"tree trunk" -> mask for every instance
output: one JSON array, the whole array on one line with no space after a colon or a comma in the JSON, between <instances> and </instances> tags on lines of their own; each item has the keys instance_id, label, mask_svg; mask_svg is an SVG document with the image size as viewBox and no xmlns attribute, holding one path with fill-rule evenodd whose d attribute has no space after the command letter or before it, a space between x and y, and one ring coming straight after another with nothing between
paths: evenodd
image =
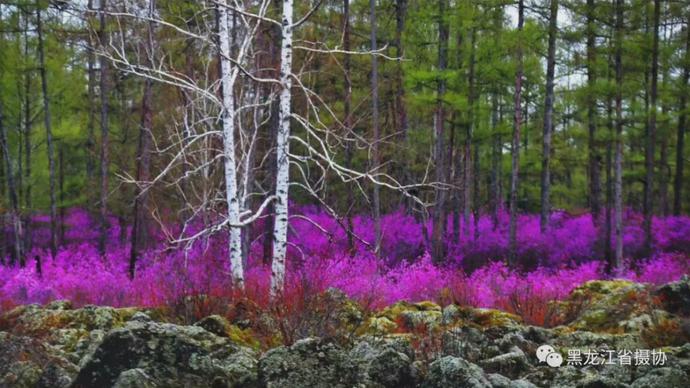
<instances>
[{"instance_id":1,"label":"tree trunk","mask_svg":"<svg viewBox=\"0 0 690 388\"><path fill-rule=\"evenodd\" d=\"M615 157L614 165L615 173L614 184L615 230L615 254L610 267L612 271L618 270L622 264L623 254L623 205L622 201L623 193L622 171L623 155L622 133L623 129L622 100L623 75L622 60L623 18L624 0L616 0L616 17L615 38L616 42L615 61L615 71L616 91L615 102L616 124Z\"/></svg>"},{"instance_id":2,"label":"tree trunk","mask_svg":"<svg viewBox=\"0 0 690 388\"><path fill-rule=\"evenodd\" d=\"M31 250L32 240L31 216L32 202L31 158L32 152L31 132L32 127L31 112L31 92L32 88L31 81L31 71L25 68L24 73L24 145L25 149L24 154L25 161L24 166L25 181L24 200L26 210L25 214L24 231L24 248L27 253ZM29 57L29 15L25 15L24 45L24 55L26 61Z\"/></svg>"},{"instance_id":3,"label":"tree trunk","mask_svg":"<svg viewBox=\"0 0 690 388\"><path fill-rule=\"evenodd\" d=\"M651 254L653 241L652 230L652 215L653 211L652 196L654 177L654 161L656 136L657 116L658 80L659 35L660 15L660 0L654 0L654 15L653 38L652 56L651 79L651 108L649 120L648 130L646 134L645 157L645 163L646 169L644 191L644 220L643 227L645 232L644 249L647 255Z\"/></svg>"},{"instance_id":4,"label":"tree trunk","mask_svg":"<svg viewBox=\"0 0 690 388\"><path fill-rule=\"evenodd\" d=\"M511 179L510 204L509 246L509 263L515 264L517 259L517 216L519 177L519 161L520 133L522 117L521 98L523 71L522 44L518 41L517 54L517 69L515 79L514 112L512 145L511 152L512 156ZM524 0L518 0L518 32L522 33L524 22Z\"/></svg>"},{"instance_id":5,"label":"tree trunk","mask_svg":"<svg viewBox=\"0 0 690 388\"><path fill-rule=\"evenodd\" d=\"M13 228L14 246L14 261L18 260L22 269L25 265L25 260L22 248L22 241L23 243L21 220L19 213L19 201L17 193L17 187L15 183L14 170L12 163L8 141L7 130L4 124L4 119L3 104L0 100L0 147L2 147L2 151L4 162L6 166L6 172L7 186L9 193L11 209L10 217Z\"/></svg>"},{"instance_id":6,"label":"tree trunk","mask_svg":"<svg viewBox=\"0 0 690 388\"><path fill-rule=\"evenodd\" d=\"M441 0L438 2L439 10L439 38L438 61L437 99L434 115L434 140L435 176L437 184L444 184L446 176L445 169L443 140L444 134L444 104L443 100L446 90L445 71L447 67L447 57L449 33L448 29L448 25L445 19L446 5L446 0ZM444 238L445 224L445 207L446 187L437 187L435 191L435 203L432 216L433 229L432 232L432 258L435 263L440 263L444 260L445 254Z\"/></svg>"},{"instance_id":7,"label":"tree trunk","mask_svg":"<svg viewBox=\"0 0 690 388\"><path fill-rule=\"evenodd\" d=\"M589 184L589 203L594 224L597 225L600 213L600 199L601 195L600 170L599 166L600 162L596 142L596 129L597 101L594 90L596 82L596 23L594 14L595 10L595 4L594 0L587 0L586 17L587 23L586 28L587 44L587 85L588 89L587 98L587 115L588 137L588 162L589 166L588 170Z\"/></svg>"},{"instance_id":8,"label":"tree trunk","mask_svg":"<svg viewBox=\"0 0 690 388\"><path fill-rule=\"evenodd\" d=\"M146 218L148 201L148 184L150 177L150 149L152 141L153 120L152 99L152 83L151 79L145 79L142 103L141 123L139 133L137 156L137 164L135 197L133 213L133 223L131 231L131 239L129 269L129 275L132 280L135 276L135 270L140 248L144 245L148 237L148 223ZM148 25L145 51L151 56L148 61L151 66L154 49L154 24L151 20ZM155 0L150 0L148 12L150 18L154 18L156 6Z\"/></svg>"},{"instance_id":9,"label":"tree trunk","mask_svg":"<svg viewBox=\"0 0 690 388\"><path fill-rule=\"evenodd\" d=\"M558 0L551 0L550 7L548 45L546 83L544 110L542 164L541 187L541 211L540 224L542 233L546 232L549 226L549 221L551 209L550 198L550 167L552 134L553 130L554 88L555 63L557 26Z\"/></svg>"},{"instance_id":10,"label":"tree trunk","mask_svg":"<svg viewBox=\"0 0 690 388\"><path fill-rule=\"evenodd\" d=\"M373 130L372 159L372 171L377 173L380 165L380 143L381 139L379 119L378 82L378 59L376 55L372 55L371 91L372 97L372 124ZM374 184L372 197L375 232L375 252L377 256L380 255L382 233L381 229L380 210L380 188L378 184ZM370 5L371 47L372 52L377 51L377 36L376 13L376 0L369 0Z\"/></svg>"},{"instance_id":11,"label":"tree trunk","mask_svg":"<svg viewBox=\"0 0 690 388\"><path fill-rule=\"evenodd\" d=\"M221 82L223 110L221 119L222 123L224 162L224 167L227 213L229 226L228 249L231 265L233 287L240 291L244 291L244 276L242 262L241 242L240 211L238 194L237 171L235 151L235 122L234 85L236 73L232 68L231 55L229 17L228 11L224 1L218 6L219 28L219 58L221 65Z\"/></svg>"},{"instance_id":12,"label":"tree trunk","mask_svg":"<svg viewBox=\"0 0 690 388\"><path fill-rule=\"evenodd\" d=\"M89 104L88 102L87 136L86 147L86 173L87 183L89 183L93 180L95 167L94 154L95 156L95 109L94 111L95 104L91 102L95 101L95 86L96 82L95 71L95 66L94 43L90 33L88 38L89 46L87 50L88 62L88 92L87 90ZM88 0L88 8L89 12L93 12L93 0Z\"/></svg>"},{"instance_id":13,"label":"tree trunk","mask_svg":"<svg viewBox=\"0 0 690 388\"><path fill-rule=\"evenodd\" d=\"M350 19L349 4L350 0L343 0L343 47L345 52L344 57L344 77L345 75L344 114L345 137L347 140L345 146L346 158L345 165L348 169L352 168L353 148L353 144L354 139L351 135L352 130L353 132L351 113L352 87L351 80L351 56L347 53L351 50L350 31ZM354 189L353 185L347 185L347 204L348 208L346 216L348 250L352 256L355 251L354 235L352 215L352 207L354 203Z\"/></svg>"},{"instance_id":14,"label":"tree trunk","mask_svg":"<svg viewBox=\"0 0 690 388\"><path fill-rule=\"evenodd\" d=\"M64 153L65 144L62 142L58 142L58 178L59 200L60 205L59 208L59 244L62 245L64 244L65 232L65 197L64 182L65 178Z\"/></svg>"},{"instance_id":15,"label":"tree trunk","mask_svg":"<svg viewBox=\"0 0 690 388\"><path fill-rule=\"evenodd\" d=\"M491 210L493 226L495 229L498 225L499 212L501 207L502 199L500 191L501 168L502 160L502 142L499 129L498 131L499 121L499 104L497 92L493 92L491 101L492 109L491 117L493 136L492 166L491 181Z\"/></svg>"},{"instance_id":16,"label":"tree trunk","mask_svg":"<svg viewBox=\"0 0 690 388\"><path fill-rule=\"evenodd\" d=\"M612 166L613 168L612 155L613 152L612 147L611 140L615 138L614 132L613 113L613 101L609 96L607 103L607 123L609 135L609 141L606 142L606 206L605 225L604 248L604 253L608 268L610 273L613 255L611 244L612 221L613 191L613 175Z\"/></svg>"},{"instance_id":17,"label":"tree trunk","mask_svg":"<svg viewBox=\"0 0 690 388\"><path fill-rule=\"evenodd\" d=\"M38 41L39 61L42 89L44 109L44 123L46 131L46 141L48 157L49 171L50 220L50 246L52 258L56 258L57 250L57 210L56 189L55 164L53 139L51 123L50 104L50 98L48 92L48 87L46 71L44 43L40 6L37 3L36 14L36 25Z\"/></svg>"},{"instance_id":18,"label":"tree trunk","mask_svg":"<svg viewBox=\"0 0 690 388\"><path fill-rule=\"evenodd\" d=\"M108 66L107 59L102 55L99 60L100 72L99 88L101 103L100 121L101 133L100 166L100 194L99 201L100 209L99 218L100 226L99 249L100 254L105 256L106 248L106 242L108 230L107 209L108 183L109 157L108 149L109 145L108 106ZM105 50L107 45L105 9L106 11L106 0L101 0L99 16L99 37L101 50Z\"/></svg>"},{"instance_id":19,"label":"tree trunk","mask_svg":"<svg viewBox=\"0 0 690 388\"><path fill-rule=\"evenodd\" d=\"M475 52L476 30L472 26L470 41L470 51L468 67L468 106L466 128L464 147L464 171L463 175L464 179L463 185L464 195L464 210L463 214L464 224L464 236L470 236L470 216L473 203L472 192L473 173L472 170L472 147L474 124L474 107L476 98L475 93Z\"/></svg>"},{"instance_id":20,"label":"tree trunk","mask_svg":"<svg viewBox=\"0 0 690 388\"><path fill-rule=\"evenodd\" d=\"M396 28L395 37L396 55L397 59L396 64L396 97L397 129L401 135L404 144L407 140L407 135L408 128L407 113L404 98L405 98L404 79L404 72L402 64L402 58L404 54L402 39L402 35L404 30L406 9L408 0L396 0Z\"/></svg>"},{"instance_id":21,"label":"tree trunk","mask_svg":"<svg viewBox=\"0 0 690 388\"><path fill-rule=\"evenodd\" d=\"M684 156L684 139L686 130L687 110L687 100L688 82L690 79L690 24L686 28L686 42L681 89L679 108L679 114L677 132L676 155L676 162L674 182L674 191L673 214L680 215L682 210L682 199L684 168L685 161Z\"/></svg>"},{"instance_id":22,"label":"tree trunk","mask_svg":"<svg viewBox=\"0 0 690 388\"><path fill-rule=\"evenodd\" d=\"M273 301L277 300L282 297L284 289L285 267L287 244L288 214L289 164L289 144L291 109L292 38L293 34L293 0L284 0L282 14L282 31L280 77L281 89L279 99L279 124L277 136L276 155L277 162L276 181L276 195L274 229L273 260L271 271L271 287L270 294Z\"/></svg>"}]
</instances>

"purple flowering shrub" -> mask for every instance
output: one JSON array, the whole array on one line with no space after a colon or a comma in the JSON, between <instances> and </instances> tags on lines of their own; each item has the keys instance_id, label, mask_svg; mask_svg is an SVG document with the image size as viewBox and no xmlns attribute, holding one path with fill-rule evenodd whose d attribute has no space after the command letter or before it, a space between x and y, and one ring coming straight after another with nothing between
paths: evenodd
<instances>
[{"instance_id":1,"label":"purple flowering shrub","mask_svg":"<svg viewBox=\"0 0 690 388\"><path fill-rule=\"evenodd\" d=\"M591 215L552 214L552 228L545 234L540 233L538 215L520 216L518 268L510 268L504 263L508 255L507 214L501 214L496 225L489 216L483 216L475 223L473 219L455 242L452 236L452 221L448 224L447 261L443 266L435 266L427 252L420 222L402 212L391 213L382 218L383 239L380 257L374 255L370 245L361 241L374 241L374 222L366 216L354 216L353 223L357 236L354 252L348 250L346 233L338 222L316 208L292 209L310 218L311 222L298 217L291 220L290 245L288 252L287 294L317 294L331 287L339 289L368 308L378 308L401 300L416 301L426 300L499 308L527 317L529 322L544 323L547 302L564 298L575 287L589 280L605 278L599 233L593 225ZM175 306L191 295L213 296L228 303L238 296L233 294L225 238L220 234L186 247L170 247L160 235L151 237L152 244L139 258L135 280L128 279L129 244L121 238L127 230L121 230L117 219L112 218L107 254L101 258L96 247L98 229L86 212L74 208L65 218L65 240L56 257L52 259L47 248L48 234L45 216L35 216L33 244L26 266L9 265L9 256L0 267L0 310L19 304L42 303L57 299L69 299L76 305L94 304L118 306ZM631 260L614 276L658 284L675 280L690 271L690 217L654 218L655 254L642 260L635 257L641 245L641 217L629 212L625 227L626 256ZM246 297L261 305L268 303L270 271L263 258L262 224L257 224L253 230L253 241L246 269ZM36 257L42 262L42 275L36 273Z\"/></svg>"}]
</instances>

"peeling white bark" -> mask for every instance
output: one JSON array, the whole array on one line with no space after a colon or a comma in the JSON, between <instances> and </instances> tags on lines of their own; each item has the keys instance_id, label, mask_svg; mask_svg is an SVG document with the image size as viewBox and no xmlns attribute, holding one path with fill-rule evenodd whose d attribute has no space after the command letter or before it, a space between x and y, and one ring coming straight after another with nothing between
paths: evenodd
<instances>
[{"instance_id":1,"label":"peeling white bark","mask_svg":"<svg viewBox=\"0 0 690 388\"><path fill-rule=\"evenodd\" d=\"M219 32L222 94L222 101L223 109L221 114L224 156L224 167L226 190L227 215L229 226L228 246L231 265L233 286L239 290L244 290L244 278L241 247L241 227L235 226L240 223L240 214L237 179L237 170L235 154L235 141L234 137L235 127L234 122L235 118L233 89L235 77L232 73L230 55L231 55L229 35L229 16L224 0L218 8L219 16Z\"/></svg>"},{"instance_id":2,"label":"peeling white bark","mask_svg":"<svg viewBox=\"0 0 690 388\"><path fill-rule=\"evenodd\" d=\"M288 217L289 160L288 160L291 110L291 83L293 15L293 0L285 0L283 4L282 17L282 32L280 82L282 87L279 98L279 125L277 137L277 161L276 188L277 200L275 206L274 239L273 249L271 286L270 293L272 299L276 299L283 295L287 241Z\"/></svg>"}]
</instances>

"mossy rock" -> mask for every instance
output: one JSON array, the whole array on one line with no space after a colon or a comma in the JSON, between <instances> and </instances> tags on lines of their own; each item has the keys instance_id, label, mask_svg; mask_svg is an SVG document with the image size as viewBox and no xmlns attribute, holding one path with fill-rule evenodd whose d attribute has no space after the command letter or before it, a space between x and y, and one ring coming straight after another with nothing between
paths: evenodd
<instances>
[{"instance_id":1,"label":"mossy rock","mask_svg":"<svg viewBox=\"0 0 690 388\"><path fill-rule=\"evenodd\" d=\"M227 334L228 338L237 344L257 350L259 349L261 345L259 341L255 336L251 328L243 329L235 325L230 325L228 329Z\"/></svg>"},{"instance_id":2,"label":"mossy rock","mask_svg":"<svg viewBox=\"0 0 690 388\"><path fill-rule=\"evenodd\" d=\"M474 309L471 309L469 318L470 322L483 328L494 327L501 327L516 326L521 324L522 320L519 316L506 312L498 310L481 308Z\"/></svg>"},{"instance_id":3,"label":"mossy rock","mask_svg":"<svg viewBox=\"0 0 690 388\"><path fill-rule=\"evenodd\" d=\"M358 335L369 335L380 336L394 333L397 330L398 326L395 322L384 316L382 317L373 316L369 318L365 325L359 330L357 332Z\"/></svg>"},{"instance_id":4,"label":"mossy rock","mask_svg":"<svg viewBox=\"0 0 690 388\"><path fill-rule=\"evenodd\" d=\"M426 301L414 303L402 301L394 304L381 311L377 316L386 318L397 325L399 330L413 331L420 330L428 330L436 328L441 322L442 318L442 310L440 306L432 302Z\"/></svg>"}]
</instances>

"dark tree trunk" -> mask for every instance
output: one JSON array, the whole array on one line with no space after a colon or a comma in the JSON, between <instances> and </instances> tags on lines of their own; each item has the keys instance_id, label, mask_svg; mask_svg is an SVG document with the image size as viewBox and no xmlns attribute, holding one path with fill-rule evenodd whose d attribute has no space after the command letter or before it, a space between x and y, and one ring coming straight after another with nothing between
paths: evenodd
<instances>
[{"instance_id":1,"label":"dark tree trunk","mask_svg":"<svg viewBox=\"0 0 690 388\"><path fill-rule=\"evenodd\" d=\"M19 202L14 174L8 141L7 130L4 124L4 119L3 104L0 100L0 146L2 149L3 160L6 167L6 174L7 186L9 193L11 210L10 211L10 217L13 228L13 238L14 236L13 251L14 261L18 260L22 269L25 265L25 260L22 248L22 232L21 219L19 213Z\"/></svg>"},{"instance_id":2,"label":"dark tree trunk","mask_svg":"<svg viewBox=\"0 0 690 388\"><path fill-rule=\"evenodd\" d=\"M43 99L44 111L44 123L46 131L46 140L48 156L49 172L50 220L50 246L52 258L55 258L57 251L57 210L56 189L55 164L53 139L51 123L50 104L50 98L48 92L48 87L46 71L43 31L40 5L37 3L36 14L36 25L38 41L39 61Z\"/></svg>"},{"instance_id":3,"label":"dark tree trunk","mask_svg":"<svg viewBox=\"0 0 690 388\"><path fill-rule=\"evenodd\" d=\"M86 145L86 177L89 184L93 181L95 166L94 156L96 152L95 149L95 109L96 104L92 103L95 99L95 87L96 83L95 70L95 57L94 53L95 47L91 34L89 33L88 43L89 41L88 54L88 102L87 136ZM94 9L93 6L93 0L88 0L89 20Z\"/></svg>"},{"instance_id":4,"label":"dark tree trunk","mask_svg":"<svg viewBox=\"0 0 690 388\"><path fill-rule=\"evenodd\" d=\"M615 159L614 163L615 175L614 181L615 223L615 254L610 265L611 270L616 270L620 267L623 257L623 222L622 218L623 206L622 200L623 194L622 175L623 153L622 134L623 128L622 95L623 79L622 56L623 22L623 14L624 0L616 0L615 13L616 13L615 34L615 75L616 87L615 106L616 122Z\"/></svg>"},{"instance_id":5,"label":"dark tree trunk","mask_svg":"<svg viewBox=\"0 0 690 388\"><path fill-rule=\"evenodd\" d=\"M402 64L402 58L404 54L402 39L405 23L405 17L408 0L396 0L396 30L395 37L396 55L397 59L396 64L396 102L395 102L397 117L397 130L400 132L403 142L407 142L407 129L408 131L407 113L404 98L405 98L404 79L404 72ZM348 36L348 48L349 46L349 31L345 32ZM349 30L349 25L346 28Z\"/></svg>"},{"instance_id":6,"label":"dark tree trunk","mask_svg":"<svg viewBox=\"0 0 690 388\"><path fill-rule=\"evenodd\" d=\"M646 254L651 254L653 240L652 231L652 215L653 211L652 196L654 177L654 161L656 136L657 116L658 82L659 31L660 19L660 0L654 0L654 16L653 37L650 98L651 100L651 108L648 128L645 141L645 165L646 169L644 191L644 204L643 208L644 214L644 221L643 226L645 234L644 249Z\"/></svg>"},{"instance_id":7,"label":"dark tree trunk","mask_svg":"<svg viewBox=\"0 0 690 388\"><path fill-rule=\"evenodd\" d=\"M492 97L492 112L491 116L493 136L492 166L491 183L491 210L494 229L498 226L499 213L502 202L502 197L500 191L501 168L502 160L502 142L500 132L498 129L499 123L499 103L497 94L495 91Z\"/></svg>"},{"instance_id":8,"label":"dark tree trunk","mask_svg":"<svg viewBox=\"0 0 690 388\"><path fill-rule=\"evenodd\" d=\"M344 121L346 137L346 159L345 164L347 168L352 168L353 148L355 139L352 135L353 128L351 114L352 85L351 80L351 57L347 52L351 51L350 30L350 19L349 4L350 0L343 0L343 47L346 53L344 55L345 88L344 103ZM351 255L355 254L354 231L352 216L352 207L355 202L354 197L354 189L353 185L347 185L347 206L349 207L346 214L348 249ZM399 46L397 51L400 52Z\"/></svg>"},{"instance_id":9,"label":"dark tree trunk","mask_svg":"<svg viewBox=\"0 0 690 388\"><path fill-rule=\"evenodd\" d=\"M32 165L31 161L32 149L31 135L32 131L31 107L31 92L32 88L31 81L31 71L25 68L24 73L24 146L25 147L24 154L25 161L24 166L24 180L25 184L24 197L24 203L26 208L24 225L24 247L26 252L30 251L32 243L31 212L32 206L32 188L31 171ZM24 45L24 56L28 61L29 55L29 16L25 15Z\"/></svg>"},{"instance_id":10,"label":"dark tree trunk","mask_svg":"<svg viewBox=\"0 0 690 388\"><path fill-rule=\"evenodd\" d=\"M472 147L474 119L474 107L476 98L475 93L475 48L476 32L473 26L471 33L470 42L470 53L468 67L468 107L464 148L464 171L463 175L464 207L463 217L464 221L464 235L469 237L470 231L470 218L473 201L472 194L472 184L473 180L472 175Z\"/></svg>"},{"instance_id":11,"label":"dark tree trunk","mask_svg":"<svg viewBox=\"0 0 690 388\"><path fill-rule=\"evenodd\" d=\"M381 139L379 119L378 82L378 59L376 55L372 55L371 91L372 97L372 121L373 133L372 156L372 171L379 172L380 162L380 143ZM372 202L375 227L375 251L376 255L380 254L382 233L381 229L380 212L380 187L376 182L373 186ZM377 50L376 0L369 0L370 7L371 43L371 49L373 53Z\"/></svg>"},{"instance_id":12,"label":"dark tree trunk","mask_svg":"<svg viewBox=\"0 0 690 388\"><path fill-rule=\"evenodd\" d=\"M105 256L107 235L108 229L107 198L108 194L109 144L108 107L108 66L107 59L102 55L99 62L100 70L100 78L99 82L101 105L100 119L101 135L100 164L100 199L99 197L100 211L99 217L100 225L99 250L100 254ZM99 16L99 37L101 50L105 50L107 46L107 39L105 27L106 21L105 13L106 7L106 0L101 0Z\"/></svg>"},{"instance_id":13,"label":"dark tree trunk","mask_svg":"<svg viewBox=\"0 0 690 388\"><path fill-rule=\"evenodd\" d=\"M147 225L146 212L148 196L148 188L146 185L150 178L150 149L153 124L152 99L152 81L147 79L144 86L144 91L142 99L142 111L137 154L137 185L133 213L133 224L131 232L131 246L129 268L129 274L130 278L134 278L136 265L140 250L147 239Z\"/></svg>"},{"instance_id":14,"label":"dark tree trunk","mask_svg":"<svg viewBox=\"0 0 690 388\"><path fill-rule=\"evenodd\" d=\"M601 192L600 173L600 157L598 153L596 138L597 101L594 90L596 82L596 36L595 4L594 0L587 0L586 11L587 27L587 43L587 84L588 88L587 99L588 152L588 162L589 166L588 170L589 182L589 203L594 224L598 224L601 206L600 203Z\"/></svg>"},{"instance_id":15,"label":"dark tree trunk","mask_svg":"<svg viewBox=\"0 0 690 388\"><path fill-rule=\"evenodd\" d=\"M445 168L443 138L444 136L444 104L443 100L446 89L446 84L443 73L447 67L447 57L449 33L447 23L444 19L447 6L445 0L438 1L439 13L439 37L438 60L437 100L434 115L434 143L435 177L437 184L444 184L446 176ZM433 229L432 232L432 258L435 263L440 263L444 260L445 256L444 234L445 230L445 209L446 187L437 187L435 191L435 203L432 216Z\"/></svg>"},{"instance_id":16,"label":"dark tree trunk","mask_svg":"<svg viewBox=\"0 0 690 388\"><path fill-rule=\"evenodd\" d=\"M517 216L518 198L519 176L519 165L520 131L522 122L521 95L522 87L523 69L522 46L519 41L516 54L517 68L515 79L514 110L513 131L513 135L511 151L512 157L510 204L509 246L509 263L515 264L517 257ZM522 33L524 22L524 0L518 0L518 31Z\"/></svg>"},{"instance_id":17,"label":"dark tree trunk","mask_svg":"<svg viewBox=\"0 0 690 388\"><path fill-rule=\"evenodd\" d=\"M452 242L459 245L460 239L461 222L460 212L464 207L464 193L460 190L461 184L460 178L464 176L464 170L463 165L464 153L457 149L456 144L456 136L457 128L462 120L459 112L455 111L452 115L451 122L451 132L449 149L453 149L451 157L448 161L450 173L451 179L447 181L455 186L450 190L450 194L452 225ZM459 73L463 66L462 52L463 48L463 33L462 28L458 28L456 39L456 69Z\"/></svg>"},{"instance_id":18,"label":"dark tree trunk","mask_svg":"<svg viewBox=\"0 0 690 388\"><path fill-rule=\"evenodd\" d=\"M141 123L139 133L137 156L137 167L136 178L137 182L133 213L133 223L131 231L131 239L129 269L129 275L132 280L135 276L136 266L140 249L143 248L148 238L148 223L147 216L148 194L148 182L150 178L150 167L151 155L150 151L152 140L153 121L152 92L152 83L151 79L146 79L142 99ZM149 21L147 35L146 50L152 57L154 50L154 23ZM149 17L153 18L156 7L155 0L151 0L149 4Z\"/></svg>"},{"instance_id":19,"label":"dark tree trunk","mask_svg":"<svg viewBox=\"0 0 690 388\"><path fill-rule=\"evenodd\" d=\"M554 87L555 63L557 26L558 0L551 0L549 22L548 49L547 60L546 87L544 107L543 147L542 154L541 196L541 213L540 224L542 233L548 229L551 208L550 201L550 170L551 148L553 127Z\"/></svg>"},{"instance_id":20,"label":"dark tree trunk","mask_svg":"<svg viewBox=\"0 0 690 388\"><path fill-rule=\"evenodd\" d=\"M64 244L65 229L64 225L65 219L65 197L64 182L65 178L64 163L64 150L65 144L61 142L58 145L58 177L59 199L60 206L59 207L59 244L62 245Z\"/></svg>"},{"instance_id":21,"label":"dark tree trunk","mask_svg":"<svg viewBox=\"0 0 690 388\"><path fill-rule=\"evenodd\" d=\"M611 140L615 138L614 132L613 113L613 101L609 96L607 103L607 124L609 136L609 141L606 142L606 208L605 223L604 246L604 253L609 272L611 269L612 257L613 257L611 244L612 222L613 190L613 173L612 169L613 165L612 158L612 142Z\"/></svg>"},{"instance_id":22,"label":"dark tree trunk","mask_svg":"<svg viewBox=\"0 0 690 388\"><path fill-rule=\"evenodd\" d=\"M686 28L686 42L680 98L679 109L680 112L678 120L676 152L676 162L674 182L674 191L673 214L680 215L682 210L682 202L683 180L685 159L684 158L684 139L686 130L687 110L687 102L688 82L690 79L690 24Z\"/></svg>"}]
</instances>

